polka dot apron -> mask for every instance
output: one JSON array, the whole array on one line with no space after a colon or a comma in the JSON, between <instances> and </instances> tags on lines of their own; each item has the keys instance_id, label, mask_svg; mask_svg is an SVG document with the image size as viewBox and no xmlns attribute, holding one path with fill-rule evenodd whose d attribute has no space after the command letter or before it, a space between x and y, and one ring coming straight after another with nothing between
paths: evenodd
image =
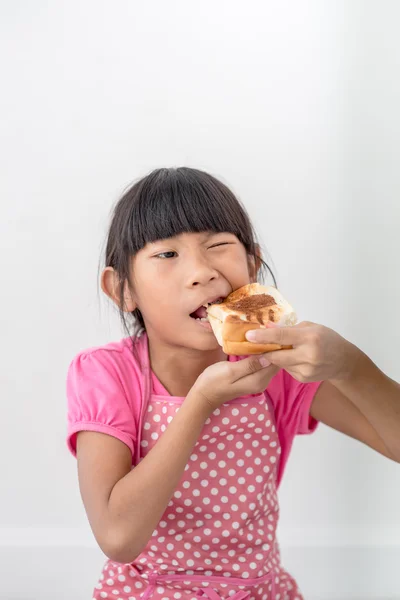
<instances>
[{"instance_id":1,"label":"polka dot apron","mask_svg":"<svg viewBox=\"0 0 400 600\"><path fill-rule=\"evenodd\" d=\"M274 415L268 393L235 399L222 405L207 419L177 487L157 527L147 545L133 563L123 564L107 560L92 599L139 600L223 600L303 600L295 581L281 566L276 534L279 511L276 486L280 446L274 422ZM171 396L159 396L152 393L147 347L142 365L145 382L145 391L139 423L135 465L141 461L156 443L178 411L184 399Z\"/></svg>"}]
</instances>

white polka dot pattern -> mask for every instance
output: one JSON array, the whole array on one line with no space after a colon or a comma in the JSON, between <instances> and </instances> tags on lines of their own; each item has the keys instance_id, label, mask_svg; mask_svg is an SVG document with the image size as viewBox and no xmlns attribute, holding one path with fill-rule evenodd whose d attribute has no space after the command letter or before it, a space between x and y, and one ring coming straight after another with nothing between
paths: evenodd
<instances>
[{"instance_id":1,"label":"white polka dot pattern","mask_svg":"<svg viewBox=\"0 0 400 600\"><path fill-rule=\"evenodd\" d=\"M101 578L94 591L94 599L109 598L128 600L168 600L173 599L198 600L201 595L206 600L230 598L234 600L303 600L295 581L281 566L279 549L275 538L279 512L276 485L276 477L280 452L279 439L264 394L228 402L217 409L206 422L186 466L180 482L148 544L133 564L123 565L107 561ZM180 408L180 403L168 397L153 396L148 406L143 425L140 446L141 461L156 443ZM154 586L149 583L155 573L158 580Z\"/></svg>"}]
</instances>

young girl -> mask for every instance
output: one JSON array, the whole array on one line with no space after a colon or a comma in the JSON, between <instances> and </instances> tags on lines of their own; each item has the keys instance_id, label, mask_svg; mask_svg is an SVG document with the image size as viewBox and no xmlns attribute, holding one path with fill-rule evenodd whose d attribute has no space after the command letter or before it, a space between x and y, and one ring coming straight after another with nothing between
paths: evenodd
<instances>
[{"instance_id":1,"label":"young girl","mask_svg":"<svg viewBox=\"0 0 400 600\"><path fill-rule=\"evenodd\" d=\"M193 168L155 170L127 191L116 206L110 228L101 282L103 291L116 303L124 319L133 316L134 333L118 342L81 352L73 361L68 372L68 447L77 458L81 495L95 539L108 558L94 592L93 599L138 600L195 599L302 600L296 581L282 567L276 533L279 511L277 492L295 434L313 433L319 421L361 441L387 457L400 462L400 386L383 374L363 352L329 328L307 322L289 328L270 328L250 333L250 341L290 345L294 348L248 358L224 355L205 317L203 305L226 296L234 290L261 277L264 264L246 212L230 190L214 177Z\"/></svg>"}]
</instances>

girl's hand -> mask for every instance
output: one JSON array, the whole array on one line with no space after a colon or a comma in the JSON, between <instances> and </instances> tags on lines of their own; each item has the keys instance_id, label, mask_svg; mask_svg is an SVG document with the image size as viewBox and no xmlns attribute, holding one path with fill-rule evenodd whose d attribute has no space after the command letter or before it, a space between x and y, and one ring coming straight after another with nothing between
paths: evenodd
<instances>
[{"instance_id":1,"label":"girl's hand","mask_svg":"<svg viewBox=\"0 0 400 600\"><path fill-rule=\"evenodd\" d=\"M246 334L247 340L259 343L274 343L292 346L292 349L270 352L265 355L272 364L284 369L297 380L301 382L308 382L330 380L344 380L349 378L355 366L360 353L357 348L334 331L324 326L309 322L303 322L297 325L289 327L280 327L270 323L266 329L252 330Z\"/></svg>"},{"instance_id":2,"label":"girl's hand","mask_svg":"<svg viewBox=\"0 0 400 600\"><path fill-rule=\"evenodd\" d=\"M216 363L205 369L196 381L189 393L188 397L194 394L200 397L205 404L207 410L211 413L222 404L235 398L249 394L255 394L263 392L267 387L272 378L278 373L281 367L273 366L264 355L255 355L236 362L231 362L225 361Z\"/></svg>"}]
</instances>

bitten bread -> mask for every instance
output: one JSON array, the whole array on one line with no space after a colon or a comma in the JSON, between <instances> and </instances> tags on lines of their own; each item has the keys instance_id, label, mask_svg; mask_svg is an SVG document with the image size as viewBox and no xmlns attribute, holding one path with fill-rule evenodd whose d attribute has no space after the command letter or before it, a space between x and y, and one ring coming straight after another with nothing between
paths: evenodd
<instances>
[{"instance_id":1,"label":"bitten bread","mask_svg":"<svg viewBox=\"0 0 400 600\"><path fill-rule=\"evenodd\" d=\"M252 354L259 354L291 347L276 344L258 344L248 341L245 336L247 331L255 329L265 328L268 322L272 322L279 326L292 326L296 324L297 317L292 307L275 287L255 283L246 285L231 293L223 302L210 305L207 310L208 318L216 338L226 354L242 356Z\"/></svg>"}]
</instances>

